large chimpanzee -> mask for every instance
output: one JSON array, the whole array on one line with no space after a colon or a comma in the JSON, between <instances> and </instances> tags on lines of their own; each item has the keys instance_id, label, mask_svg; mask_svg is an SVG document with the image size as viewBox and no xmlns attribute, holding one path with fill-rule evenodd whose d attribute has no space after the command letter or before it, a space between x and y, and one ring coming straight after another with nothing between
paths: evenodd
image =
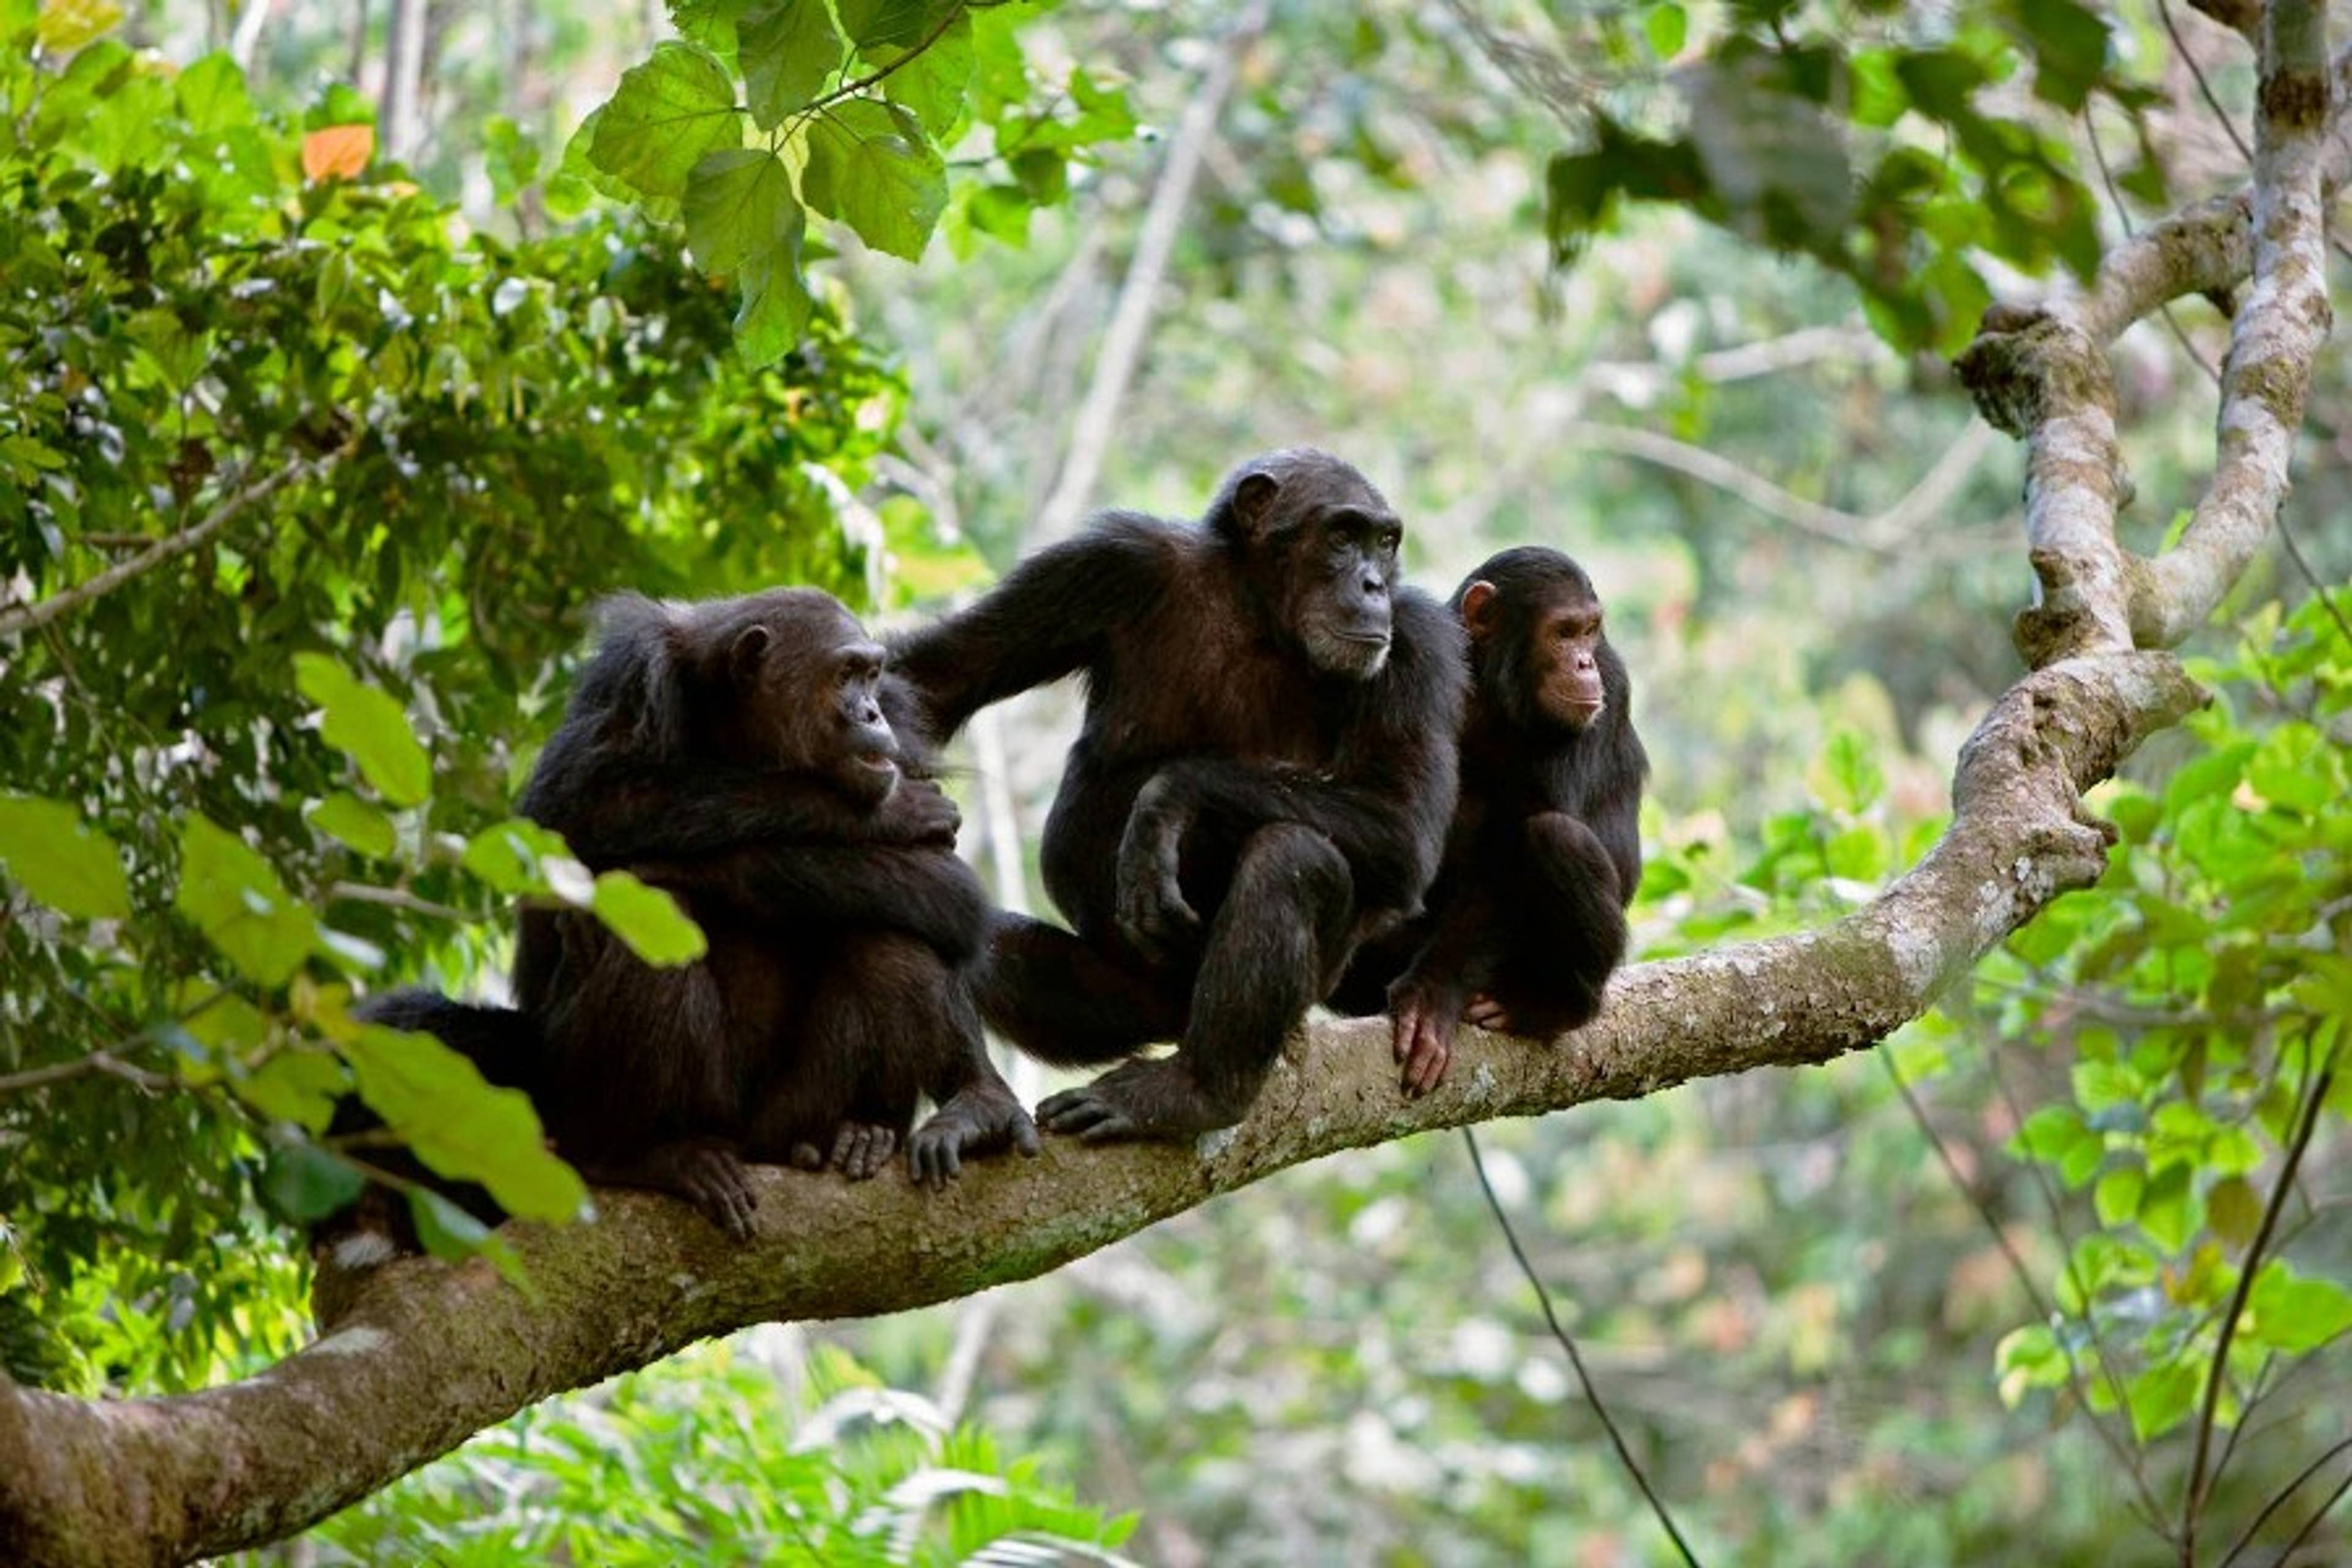
<instances>
[{"instance_id":1,"label":"large chimpanzee","mask_svg":"<svg viewBox=\"0 0 2352 1568\"><path fill-rule=\"evenodd\" d=\"M1175 1058L1128 1063L1039 1107L1046 1126L1092 1142L1124 1137L1181 1138L1239 1121L1253 1102L1288 1031L1334 985L1359 940L1411 914L1433 874L1454 799L1465 676L1459 629L1432 599L1397 584L1397 514L1361 473L1334 457L1302 448L1268 453L1233 471L1197 527L1124 511L1099 515L1079 537L1039 550L972 607L906 637L893 658L942 738L985 704L1073 672L1086 677L1086 715L1044 833L1043 879L1076 931L1008 916L992 935L978 993L987 1019L1025 1050L1057 1065L1111 1063L1153 1040L1180 1039Z\"/></svg>"},{"instance_id":2,"label":"large chimpanzee","mask_svg":"<svg viewBox=\"0 0 2352 1568\"><path fill-rule=\"evenodd\" d=\"M1035 1129L986 1058L965 972L986 930L987 900L953 847L956 812L926 774L926 758L885 716L884 652L839 603L817 590L788 589L690 605L624 596L607 605L604 640L520 801L523 813L561 832L591 868L624 867L677 895L709 940L704 959L678 969L647 967L586 913L528 910L518 947L515 1010L473 1007L412 992L379 1003L377 1020L437 1033L530 1091L560 1150L593 1180L665 1189L690 1199L732 1235L748 1235L754 1199L741 1166L747 1158L873 1175L904 1138L916 1178L935 1184L959 1173L962 1156L1011 1143L1034 1152ZM940 1109L908 1138L920 1095Z\"/></svg>"},{"instance_id":3,"label":"large chimpanzee","mask_svg":"<svg viewBox=\"0 0 2352 1568\"><path fill-rule=\"evenodd\" d=\"M1443 1080L1457 1020L1544 1038L1582 1026L1598 1014L1604 983L1628 947L1627 907L1641 878L1638 811L1648 760L1632 722L1629 675L1602 630L1602 606L1586 574L1562 552L1523 546L1496 554L1471 574L1451 601L1469 635L1474 684L1462 744L1460 801L1425 916L1366 947L1332 1001L1336 1010L1361 1014L1388 1009L1407 1092L1423 1094Z\"/></svg>"}]
</instances>

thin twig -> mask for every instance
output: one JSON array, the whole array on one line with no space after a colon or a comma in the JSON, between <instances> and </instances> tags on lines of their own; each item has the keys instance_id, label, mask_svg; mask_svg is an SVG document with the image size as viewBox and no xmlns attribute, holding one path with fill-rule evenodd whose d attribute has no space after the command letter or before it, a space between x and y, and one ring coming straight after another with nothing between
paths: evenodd
<instances>
[{"instance_id":1,"label":"thin twig","mask_svg":"<svg viewBox=\"0 0 2352 1568\"><path fill-rule=\"evenodd\" d=\"M2217 1568L2228 1568L2252 1542L2261 1528L2277 1510L2289 1500L2303 1484L2332 1460L2352 1449L2352 1436L2339 1441L2323 1452L2268 1500L2220 1562ZM2279 1561L2284 1563L2286 1558L2283 1554Z\"/></svg>"},{"instance_id":2,"label":"thin twig","mask_svg":"<svg viewBox=\"0 0 2352 1568\"><path fill-rule=\"evenodd\" d=\"M2251 164L2253 158L2252 151L2223 108L2178 26L2168 0L2158 0L2162 23L2179 57L2189 71L2201 96L2242 160Z\"/></svg>"},{"instance_id":3,"label":"thin twig","mask_svg":"<svg viewBox=\"0 0 2352 1568\"><path fill-rule=\"evenodd\" d=\"M1487 1175L1474 1129L1465 1126L1462 1130L1480 1187L1518 1267L1537 1294L1542 1312L1553 1336L1563 1348L1590 1404L1600 1419L1618 1456L1686 1564L1699 1568L1698 1560L1678 1529L1667 1509L1633 1454L1593 1384L1575 1342L1560 1323L1547 1287L1529 1259Z\"/></svg>"},{"instance_id":4,"label":"thin twig","mask_svg":"<svg viewBox=\"0 0 2352 1568\"><path fill-rule=\"evenodd\" d=\"M2303 1157L2315 1134L2321 1110L2332 1085L2335 1056L2332 1047L2326 1059L2318 1066L2305 1088L2305 1102L2285 1152L2284 1163L2256 1233L2242 1262L2239 1279L2221 1322L2200 1416L2189 1485L2185 1495L2180 1537L2183 1563L2193 1566L2193 1551L2199 1516L2210 1494L2211 1479L2207 1473L2208 1456L2221 1394L2227 1376L2229 1352L2269 1241L2274 1231Z\"/></svg>"},{"instance_id":5,"label":"thin twig","mask_svg":"<svg viewBox=\"0 0 2352 1568\"><path fill-rule=\"evenodd\" d=\"M346 447L326 458L294 464L233 494L198 523L160 540L140 554L106 570L78 586L0 614L0 637L36 629L115 590L126 583L203 545L248 508L291 482L318 477L351 448Z\"/></svg>"},{"instance_id":6,"label":"thin twig","mask_svg":"<svg viewBox=\"0 0 2352 1568\"><path fill-rule=\"evenodd\" d=\"M101 1074L116 1077L149 1091L161 1091L175 1086L175 1080L122 1060L106 1049L99 1049L73 1060L0 1077L0 1095L21 1092L89 1075Z\"/></svg>"},{"instance_id":7,"label":"thin twig","mask_svg":"<svg viewBox=\"0 0 2352 1568\"><path fill-rule=\"evenodd\" d=\"M329 900L369 903L459 923L475 923L478 917L462 910L425 899L403 889L337 880L326 889Z\"/></svg>"},{"instance_id":8,"label":"thin twig","mask_svg":"<svg viewBox=\"0 0 2352 1568\"><path fill-rule=\"evenodd\" d=\"M2294 1554L2348 1491L2352 1491L2352 1472L2348 1474L2297 1532L2288 1541L2276 1560L2280 1568L2288 1568Z\"/></svg>"},{"instance_id":9,"label":"thin twig","mask_svg":"<svg viewBox=\"0 0 2352 1568\"><path fill-rule=\"evenodd\" d=\"M1886 1050L1875 1054L1952 1183L1979 1215L2044 1323L2053 1323L2059 1315L2037 1285L2027 1265L1988 1202L1966 1178L1932 1124L1926 1109ZM2168 1534L2162 1509L2147 1479L2140 1457L2099 1418L2074 1352L2061 1334L2053 1333L2067 1366L2069 1386L2095 1433L2128 1475L2137 1494L2132 1505L2144 1521L2159 1537Z\"/></svg>"}]
</instances>

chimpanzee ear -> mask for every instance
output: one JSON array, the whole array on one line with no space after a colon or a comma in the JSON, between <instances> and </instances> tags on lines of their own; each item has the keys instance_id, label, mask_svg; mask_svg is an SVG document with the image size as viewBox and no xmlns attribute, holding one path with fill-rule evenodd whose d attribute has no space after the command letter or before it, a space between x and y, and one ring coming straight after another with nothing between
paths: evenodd
<instances>
[{"instance_id":1,"label":"chimpanzee ear","mask_svg":"<svg viewBox=\"0 0 2352 1568\"><path fill-rule=\"evenodd\" d=\"M755 624L739 633L729 650L729 668L731 678L740 685L756 684L760 667L772 643L772 636L767 626Z\"/></svg>"},{"instance_id":2,"label":"chimpanzee ear","mask_svg":"<svg viewBox=\"0 0 2352 1568\"><path fill-rule=\"evenodd\" d=\"M1280 482L1272 475L1260 470L1245 474L1235 487L1233 501L1234 512L1245 532L1254 536L1262 533L1274 501L1280 489Z\"/></svg>"},{"instance_id":3,"label":"chimpanzee ear","mask_svg":"<svg viewBox=\"0 0 2352 1568\"><path fill-rule=\"evenodd\" d=\"M1483 638L1493 631L1496 615L1495 605L1498 591L1493 583L1480 578L1472 582L1463 590L1460 614L1466 628L1474 639Z\"/></svg>"}]
</instances>

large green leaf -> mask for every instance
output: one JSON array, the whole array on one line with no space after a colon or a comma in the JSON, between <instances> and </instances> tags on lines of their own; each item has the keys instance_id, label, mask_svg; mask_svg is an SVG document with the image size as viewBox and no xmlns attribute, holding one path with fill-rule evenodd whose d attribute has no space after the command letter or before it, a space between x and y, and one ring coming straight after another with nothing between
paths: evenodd
<instances>
[{"instance_id":1,"label":"large green leaf","mask_svg":"<svg viewBox=\"0 0 2352 1568\"><path fill-rule=\"evenodd\" d=\"M597 878L592 909L644 962L657 966L675 966L698 961L709 951L704 934L667 891L651 887L626 871L607 871Z\"/></svg>"},{"instance_id":2,"label":"large green leaf","mask_svg":"<svg viewBox=\"0 0 2352 1568\"><path fill-rule=\"evenodd\" d=\"M240 840L203 816L193 816L184 826L180 880L173 907L244 974L272 988L288 981L317 947L318 929L313 912L297 903L269 865Z\"/></svg>"},{"instance_id":3,"label":"large green leaf","mask_svg":"<svg viewBox=\"0 0 2352 1568\"><path fill-rule=\"evenodd\" d=\"M739 62L744 79L747 104L757 125L768 130L816 98L847 57L826 0L773 0L746 12L738 23Z\"/></svg>"},{"instance_id":4,"label":"large green leaf","mask_svg":"<svg viewBox=\"0 0 2352 1568\"><path fill-rule=\"evenodd\" d=\"M965 0L836 0L842 25L851 42L862 53L879 48L902 50L915 47L938 32L950 17L959 16L965 7Z\"/></svg>"},{"instance_id":5,"label":"large green leaf","mask_svg":"<svg viewBox=\"0 0 2352 1568\"><path fill-rule=\"evenodd\" d=\"M887 100L908 109L933 137L945 136L961 116L976 62L970 17L960 14L915 56L896 64L880 86Z\"/></svg>"},{"instance_id":6,"label":"large green leaf","mask_svg":"<svg viewBox=\"0 0 2352 1568\"><path fill-rule=\"evenodd\" d=\"M546 1220L568 1220L579 1212L586 1192L576 1173L549 1151L537 1113L524 1092L490 1085L469 1059L430 1035L366 1025L340 1042L356 1074L361 1097L429 1168L449 1179L477 1181L511 1215Z\"/></svg>"},{"instance_id":7,"label":"large green leaf","mask_svg":"<svg viewBox=\"0 0 2352 1568\"><path fill-rule=\"evenodd\" d=\"M695 167L685 195L684 216L688 244L698 262L710 272L730 276L741 273L754 261L771 265L776 252L796 246L804 221L793 195L789 172L779 157L761 148L733 148L711 153Z\"/></svg>"},{"instance_id":8,"label":"large green leaf","mask_svg":"<svg viewBox=\"0 0 2352 1568\"><path fill-rule=\"evenodd\" d=\"M647 61L624 74L613 98L604 106L587 154L595 167L646 196L676 200L684 197L691 171L707 153L741 140L732 83L719 60L700 46L673 40L660 44Z\"/></svg>"},{"instance_id":9,"label":"large green leaf","mask_svg":"<svg viewBox=\"0 0 2352 1568\"><path fill-rule=\"evenodd\" d=\"M945 205L947 190L944 163L914 116L901 107L860 100L838 105L809 127L809 158L803 178L803 194L811 208L849 224L869 246L908 260L919 260Z\"/></svg>"},{"instance_id":10,"label":"large green leaf","mask_svg":"<svg viewBox=\"0 0 2352 1568\"><path fill-rule=\"evenodd\" d=\"M104 835L82 823L72 806L30 795L0 795L0 862L5 862L9 876L37 900L67 915L86 919L124 919L131 913L128 885L118 849Z\"/></svg>"},{"instance_id":11,"label":"large green leaf","mask_svg":"<svg viewBox=\"0 0 2352 1568\"><path fill-rule=\"evenodd\" d=\"M321 734L328 742L351 756L370 784L385 798L398 805L414 805L426 799L431 784L431 761L413 731L405 710L391 695L354 679L333 660L314 653L295 655L298 688L325 710Z\"/></svg>"}]
</instances>

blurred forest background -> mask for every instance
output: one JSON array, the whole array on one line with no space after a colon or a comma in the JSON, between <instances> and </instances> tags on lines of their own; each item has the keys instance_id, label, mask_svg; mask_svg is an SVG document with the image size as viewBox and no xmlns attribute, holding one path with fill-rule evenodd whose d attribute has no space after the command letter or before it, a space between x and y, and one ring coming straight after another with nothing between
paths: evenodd
<instances>
[{"instance_id":1,"label":"blurred forest background","mask_svg":"<svg viewBox=\"0 0 2352 1568\"><path fill-rule=\"evenodd\" d=\"M597 595L822 583L887 625L965 593L1097 504L1193 514L1230 461L1267 446L1321 444L1371 474L1408 519L1408 574L1436 593L1507 542L1564 548L1600 585L1654 764L1637 934L1652 957L1824 919L1865 898L1933 840L1959 740L2021 668L2007 626L2027 596L2016 449L1980 423L1946 365L1986 302L2050 288L2096 243L2245 179L2252 71L2244 42L2182 4L1108 4L973 11L974 110L939 116L945 203L915 265L857 223L809 228L805 328L766 354L685 205L599 167L581 122L681 29L728 60L744 5L582 6L570 0L9 0L0 237L0 1364L76 1392L202 1386L279 1355L305 1334L308 1268L290 1226L343 1180L304 1134L325 1094L370 1067L326 978L496 991L510 899L549 873L490 829L553 720ZM2352 1075L2329 1073L2352 992L2347 731L2352 599L2352 405L2335 348L2320 363L2281 551L2188 652L2219 700L2094 799L2126 834L2100 890L2070 896L1884 1051L1481 1131L1488 1163L1633 1447L1707 1562L1790 1564L2172 1563L2187 1473L2221 1458L2206 1540L2267 1563L2336 1493L2351 1438ZM1036 1281L874 1323L766 1328L526 1415L266 1558L296 1563L950 1560L1005 1531L1165 1565L1619 1563L1669 1560L1495 1230L1458 1141L1429 1136L1300 1168ZM2160 537L2208 468L2223 317L2192 300L2114 350L2138 540ZM1076 716L1067 692L1010 704L958 758L966 842L1006 901L1043 905L1028 861ZM1914 269L1872 274L1864 173L1817 169L1822 123L1949 160L1951 185L1914 203ZM1575 153L1687 126L1717 181L1714 206L1617 190L1578 222ZM1737 38L1842 62L1820 119L1739 118ZM1959 93L2043 182L2021 217L1960 153L1922 59L1974 62ZM42 898L26 845L103 830L131 867L127 889ZM248 951L173 879L202 864L293 922ZM43 597L215 518L170 564L51 617ZM2346 1526L2319 1521L2294 1561L2345 1562ZM387 692L431 760L369 727ZM1840 258L1790 232L1818 219L1863 237Z\"/></svg>"}]
</instances>

